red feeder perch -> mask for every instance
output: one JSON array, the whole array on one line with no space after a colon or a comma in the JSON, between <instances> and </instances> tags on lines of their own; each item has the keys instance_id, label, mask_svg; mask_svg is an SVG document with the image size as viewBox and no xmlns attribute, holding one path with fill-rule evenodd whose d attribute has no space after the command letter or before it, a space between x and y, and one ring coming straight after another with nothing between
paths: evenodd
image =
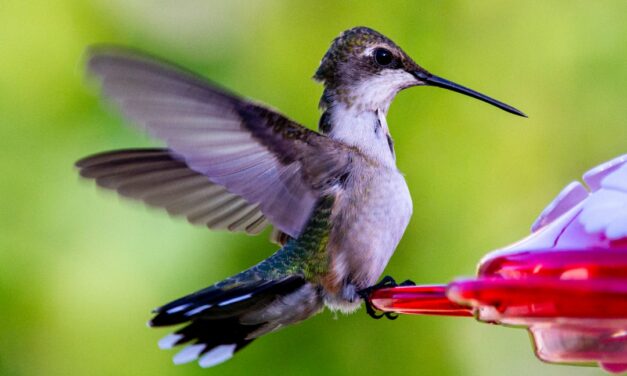
<instances>
[{"instance_id":1,"label":"red feeder perch","mask_svg":"<svg viewBox=\"0 0 627 376\"><path fill-rule=\"evenodd\" d=\"M405 286L376 290L370 296L371 303L381 311L402 313L456 316L473 316L482 322L526 327L534 339L535 353L540 359L547 362L581 364L598 364L609 372L622 372L627 370L627 154L588 171L583 178L589 190L577 181L569 184L543 212L533 225L530 236L512 245L486 255L479 265L477 278L455 280L447 285Z\"/></svg>"}]
</instances>

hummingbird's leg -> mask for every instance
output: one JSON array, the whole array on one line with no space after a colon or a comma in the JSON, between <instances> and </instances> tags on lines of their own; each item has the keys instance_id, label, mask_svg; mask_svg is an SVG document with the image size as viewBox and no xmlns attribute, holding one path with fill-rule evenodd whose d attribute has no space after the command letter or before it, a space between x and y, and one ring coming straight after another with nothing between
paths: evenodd
<instances>
[{"instance_id":1,"label":"hummingbird's leg","mask_svg":"<svg viewBox=\"0 0 627 376\"><path fill-rule=\"evenodd\" d=\"M400 285L390 276L385 276L380 282L374 285L361 290L358 293L364 301L367 314L375 319L379 319L385 317L391 320L395 320L399 316L391 312L384 312L380 314L377 314L375 309L370 300L370 294L374 291L379 289L386 288L401 286L405 286L416 285L413 281L409 280L403 281Z\"/></svg>"}]
</instances>

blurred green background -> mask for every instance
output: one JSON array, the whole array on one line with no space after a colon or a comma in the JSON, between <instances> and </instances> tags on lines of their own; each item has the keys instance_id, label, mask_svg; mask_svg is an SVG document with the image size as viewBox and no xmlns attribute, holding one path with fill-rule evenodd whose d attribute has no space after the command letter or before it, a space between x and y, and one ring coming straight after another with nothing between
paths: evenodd
<instances>
[{"instance_id":1,"label":"blurred green background","mask_svg":"<svg viewBox=\"0 0 627 376\"><path fill-rule=\"evenodd\" d=\"M435 88L418 88L401 93L387 117L397 145L398 164L407 177L414 200L414 217L386 273L421 283L445 282L459 275L472 275L477 261L488 251L523 237L537 214L564 185L597 164L627 151L627 1L386 1L382 2L290 1L78 1L0 1L0 165L0 375L194 375L359 374L382 375L597 375L601 370L542 364L535 359L525 331L484 325L468 319L403 317L396 321L373 321L362 311L349 317L324 313L304 323L260 339L233 360L214 369L202 370L195 364L176 367L171 363L172 352L159 351L155 342L169 331L146 328L151 309L243 269L274 252L267 238L209 232L94 187L90 182L80 181L72 165L77 158L102 150L159 144L127 128L119 115L103 106L83 77L82 52L91 43L110 42L137 47L185 65L240 93L273 105L301 123L315 127L319 114L316 108L322 88L309 79L334 36L355 25L368 25L391 37L428 70L518 107L531 117L523 120L475 100Z\"/></svg>"}]
</instances>

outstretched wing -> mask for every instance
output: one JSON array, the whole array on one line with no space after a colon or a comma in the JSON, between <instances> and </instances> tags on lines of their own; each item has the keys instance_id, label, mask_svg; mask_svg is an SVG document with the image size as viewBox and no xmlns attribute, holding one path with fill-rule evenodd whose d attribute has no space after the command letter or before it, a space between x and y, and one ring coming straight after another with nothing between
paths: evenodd
<instances>
[{"instance_id":1,"label":"outstretched wing","mask_svg":"<svg viewBox=\"0 0 627 376\"><path fill-rule=\"evenodd\" d=\"M291 236L297 236L307 220L320 193L346 175L355 150L306 128L269 109L249 102L218 88L204 79L180 68L128 50L108 47L91 49L88 64L89 71L101 80L104 93L117 104L125 115L144 128L152 135L165 141L169 149L182 159L190 169L204 175L212 182L226 188L229 192L242 197L250 204L257 205L270 222L281 231Z\"/></svg>"}]
</instances>

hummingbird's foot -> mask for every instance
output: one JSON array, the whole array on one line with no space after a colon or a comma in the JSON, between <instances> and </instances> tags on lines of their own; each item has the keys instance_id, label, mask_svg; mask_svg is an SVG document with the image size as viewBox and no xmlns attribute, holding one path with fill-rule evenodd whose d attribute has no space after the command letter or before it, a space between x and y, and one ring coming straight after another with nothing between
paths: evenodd
<instances>
[{"instance_id":1,"label":"hummingbird's foot","mask_svg":"<svg viewBox=\"0 0 627 376\"><path fill-rule=\"evenodd\" d=\"M385 276L380 282L374 285L361 290L358 293L364 301L367 314L371 317L375 319L381 319L383 316L390 320L394 320L398 318L398 314L390 312L383 312L380 314L378 314L376 309L373 305L370 300L370 296L373 291L378 290L384 288L388 288L400 286L410 286L416 284L410 280L406 280L400 284L397 284L395 280L390 276Z\"/></svg>"}]
</instances>

